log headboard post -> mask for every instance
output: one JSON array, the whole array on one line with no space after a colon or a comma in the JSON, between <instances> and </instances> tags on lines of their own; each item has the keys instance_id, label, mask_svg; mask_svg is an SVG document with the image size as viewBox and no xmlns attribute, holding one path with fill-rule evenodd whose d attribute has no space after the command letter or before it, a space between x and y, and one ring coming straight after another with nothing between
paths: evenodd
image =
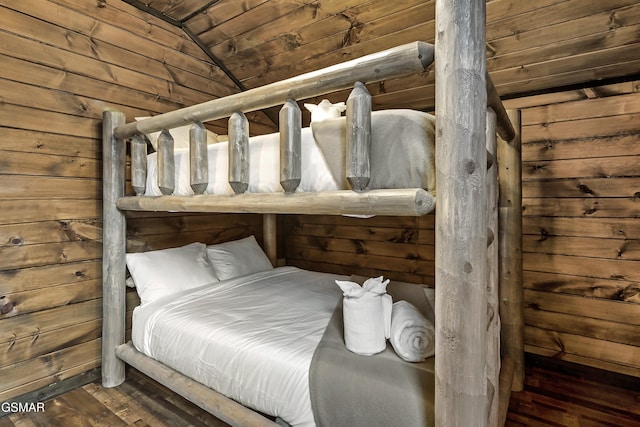
<instances>
[{"instance_id":1,"label":"log headboard post","mask_svg":"<svg viewBox=\"0 0 640 427\"><path fill-rule=\"evenodd\" d=\"M486 126L487 93L486 88L485 25L486 7L485 0L436 0L435 78L436 82L436 193L438 198L436 220L436 286L435 425L442 427L453 426L473 426L482 427L487 425L486 340L487 308L486 274L487 264Z\"/></svg>"},{"instance_id":2,"label":"log headboard post","mask_svg":"<svg viewBox=\"0 0 640 427\"><path fill-rule=\"evenodd\" d=\"M124 195L125 181L125 163L126 147L124 141L119 141L114 135L114 129L125 123L125 115L118 111L103 111L103 269L102 273L103 281L103 322L102 345L102 382L105 387L113 387L122 383L125 377L124 364L116 355L116 347L125 341L125 282L126 268L125 264L126 244L126 221L124 213L116 207L116 200Z\"/></svg>"},{"instance_id":3,"label":"log headboard post","mask_svg":"<svg viewBox=\"0 0 640 427\"><path fill-rule=\"evenodd\" d=\"M508 110L507 114L517 131L512 141L498 140L497 154L499 167L499 248L501 255L500 259L499 274L501 326L501 335L504 344L502 350L503 357L512 359L515 364L515 370L512 387L512 391L521 391L524 386L524 328L522 249L522 195L521 172L521 119L519 110Z\"/></svg>"}]
</instances>

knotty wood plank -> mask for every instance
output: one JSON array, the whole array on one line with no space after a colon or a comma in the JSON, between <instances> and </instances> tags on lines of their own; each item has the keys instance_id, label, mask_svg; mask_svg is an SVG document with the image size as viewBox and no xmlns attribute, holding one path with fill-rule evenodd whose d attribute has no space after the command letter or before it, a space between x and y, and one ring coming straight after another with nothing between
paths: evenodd
<instances>
[{"instance_id":1,"label":"knotty wood plank","mask_svg":"<svg viewBox=\"0 0 640 427\"><path fill-rule=\"evenodd\" d=\"M597 238L640 239L640 222L634 218L576 218L554 217L533 217L523 216L523 223L526 234L544 235L575 236L579 237L586 236Z\"/></svg>"},{"instance_id":2,"label":"knotty wood plank","mask_svg":"<svg viewBox=\"0 0 640 427\"><path fill-rule=\"evenodd\" d=\"M317 250L308 248L300 249L290 249L286 248L286 258L319 262L332 263L351 268L362 267L392 271L402 271L413 274L422 275L432 275L435 267L435 262L432 260L424 259L390 258L386 256L363 254L357 256L345 257L344 254L327 252L323 250Z\"/></svg>"},{"instance_id":3,"label":"knotty wood plank","mask_svg":"<svg viewBox=\"0 0 640 427\"><path fill-rule=\"evenodd\" d=\"M292 236L297 239L303 236L308 236L312 238L316 236L324 236L327 238L341 238L368 241L388 242L401 243L418 243L418 230L414 228L404 227L393 228L366 226L330 225L298 223L291 226L287 231L287 236ZM292 244L289 238L287 244ZM433 232L429 235L433 238ZM423 233L420 233L421 238Z\"/></svg>"},{"instance_id":4,"label":"knotty wood plank","mask_svg":"<svg viewBox=\"0 0 640 427\"><path fill-rule=\"evenodd\" d=\"M31 176L5 175L3 178L3 186L0 186L0 199L18 199L25 196L37 198L62 199L100 199L102 190L101 182L96 179L73 179L41 176L39 177ZM52 193L52 188L64 189L64 191ZM21 156L8 156L14 158L24 158ZM50 166L56 168L55 164L51 161ZM4 152L0 149L0 157Z\"/></svg>"},{"instance_id":5,"label":"knotty wood plank","mask_svg":"<svg viewBox=\"0 0 640 427\"><path fill-rule=\"evenodd\" d=\"M0 384L0 400L5 401L12 397L21 395L27 392L35 390L94 368L100 364L100 339L84 343L52 353L4 367L0 369L3 380Z\"/></svg>"},{"instance_id":6,"label":"knotty wood plank","mask_svg":"<svg viewBox=\"0 0 640 427\"><path fill-rule=\"evenodd\" d=\"M53 156L45 154L8 151L0 150L0 154L3 158L2 162L3 174L11 175L14 174L55 176L58 177L91 178L96 179L101 177L101 165L99 160L74 156L67 157L59 156Z\"/></svg>"},{"instance_id":7,"label":"knotty wood plank","mask_svg":"<svg viewBox=\"0 0 640 427\"><path fill-rule=\"evenodd\" d=\"M385 256L390 258L413 259L420 259L422 255L426 255L427 258L433 260L433 246L429 246L424 248L412 243L393 243L359 240L361 239L332 238L293 236L286 239L287 247L296 248L306 248L331 252L341 252L348 253L355 257L362 254Z\"/></svg>"},{"instance_id":8,"label":"knotty wood plank","mask_svg":"<svg viewBox=\"0 0 640 427\"><path fill-rule=\"evenodd\" d=\"M533 10L518 14L512 14L509 12L500 22L496 21L487 26L487 40L491 40L509 36L515 33L522 33L540 27L546 27L558 23L567 23L579 18L634 4L634 0L613 0L606 3L588 4L579 0L571 0L567 1L556 1L555 4L543 3L538 9L537 4L530 6Z\"/></svg>"},{"instance_id":9,"label":"knotty wood plank","mask_svg":"<svg viewBox=\"0 0 640 427\"><path fill-rule=\"evenodd\" d=\"M4 224L52 220L58 220L96 218L101 215L101 205L97 200L67 199L52 199L44 198L42 199L18 199L4 200L0 201L0 207L2 208Z\"/></svg>"},{"instance_id":10,"label":"knotty wood plank","mask_svg":"<svg viewBox=\"0 0 640 427\"><path fill-rule=\"evenodd\" d=\"M125 66L135 70L142 70L150 76L177 83L202 92L224 96L237 92L228 86L222 85L217 82L229 80L220 70L217 74L204 77L193 73L183 64L178 68L167 64L168 61L177 65L181 62L189 64L199 63L184 55L178 55L175 50L159 47L148 39L136 37L129 30L119 29L103 23L96 23L95 19L47 3L42 7L37 7L38 2L30 1L21 2L23 10L27 10L32 16L35 10L39 19L7 9L0 16L0 23L4 29L26 37L48 43L50 45L111 64ZM48 5L56 11L63 11L65 19L63 24L49 22L51 18L56 16L55 12L50 11ZM83 33L61 31L61 28L87 28L91 24L91 28ZM70 22L68 14L75 15L76 20ZM22 3L29 3L28 7Z\"/></svg>"},{"instance_id":11,"label":"knotty wood plank","mask_svg":"<svg viewBox=\"0 0 640 427\"><path fill-rule=\"evenodd\" d=\"M564 43L598 33L616 31L612 26L613 19L617 28L637 23L640 10L637 4L601 11L593 15L588 15L581 18L573 19L569 22L559 22L548 25L544 22L537 21L538 26L529 30L521 31L505 37L491 39L487 45L489 50L487 54L490 58L513 52L520 52L528 49L543 48L548 45L560 42ZM509 10L509 14L503 22L489 22L490 29L505 25L512 25L511 21L515 15L515 11Z\"/></svg>"},{"instance_id":12,"label":"knotty wood plank","mask_svg":"<svg viewBox=\"0 0 640 427\"><path fill-rule=\"evenodd\" d=\"M16 292L35 290L51 286L55 286L63 284L76 283L88 280L99 280L101 277L101 268L99 260L91 260L93 261L49 265L41 267L37 267L5 270L0 270L0 295L11 291Z\"/></svg>"},{"instance_id":13,"label":"knotty wood plank","mask_svg":"<svg viewBox=\"0 0 640 427\"><path fill-rule=\"evenodd\" d=\"M204 231L208 231L212 232L215 230L222 233L225 229L234 228L259 229L262 225L262 220L260 215L255 214L234 215L226 214L187 214L185 215L161 216L149 218L147 217L142 218L130 217L127 221L128 233L133 236L140 235L166 234L169 231L191 232Z\"/></svg>"},{"instance_id":14,"label":"knotty wood plank","mask_svg":"<svg viewBox=\"0 0 640 427\"><path fill-rule=\"evenodd\" d=\"M523 161L522 167L523 175L523 180L544 179L579 178L598 177L602 178L615 177L632 176L638 174L638 165L640 162L640 156L625 156L623 157L612 157L589 159L556 160L550 161Z\"/></svg>"},{"instance_id":15,"label":"knotty wood plank","mask_svg":"<svg viewBox=\"0 0 640 427\"><path fill-rule=\"evenodd\" d=\"M6 225L0 225L0 248L34 244L67 242L71 241L92 240L96 241L102 239L102 227L97 220L73 220L69 221L47 221L31 223Z\"/></svg>"},{"instance_id":16,"label":"knotty wood plank","mask_svg":"<svg viewBox=\"0 0 640 427\"><path fill-rule=\"evenodd\" d=\"M577 81L583 81L595 79L601 79L623 75L631 75L637 70L638 58L637 54L638 48L637 44L620 46L604 50L598 50L568 57L553 59L548 61L500 70L493 71L492 76L500 94L507 94L524 93L536 90L573 84Z\"/></svg>"},{"instance_id":17,"label":"knotty wood plank","mask_svg":"<svg viewBox=\"0 0 640 427\"><path fill-rule=\"evenodd\" d=\"M128 107L139 111L134 116L144 116L154 113L168 111L182 107L185 104L170 100L159 99L154 93L146 93L139 90L127 89L121 89L114 84L43 65L1 54L0 59L3 64L3 76L9 79L37 86L48 87L71 93L91 99L100 99L117 106L124 104ZM126 97L123 97L122 90L126 90ZM79 138L70 137L71 142ZM57 140L46 141L51 144ZM100 159L101 151L96 158Z\"/></svg>"},{"instance_id":18,"label":"knotty wood plank","mask_svg":"<svg viewBox=\"0 0 640 427\"><path fill-rule=\"evenodd\" d=\"M70 326L54 330L43 332L36 332L33 336L16 339L10 342L8 346L0 353L0 368L50 353L68 347L97 339L101 336L101 332L102 319L95 319L87 322L78 322Z\"/></svg>"},{"instance_id":19,"label":"knotty wood plank","mask_svg":"<svg viewBox=\"0 0 640 427\"><path fill-rule=\"evenodd\" d=\"M142 39L151 40L160 45L182 53L197 60L208 62L208 58L197 45L191 42L183 31L162 20L154 18L132 6L124 2L107 3L104 8L96 8L94 4L85 2L81 0L53 0L52 2L62 6L62 14L68 15L69 21L63 21L62 26L70 26L69 22L74 23L73 18L80 19L82 23L81 27L85 34L91 34L91 30L96 24L96 20L104 25L113 26L138 36ZM91 20L86 20L85 16L89 16ZM211 67L209 63L204 65ZM64 19L60 17L56 19Z\"/></svg>"},{"instance_id":20,"label":"knotty wood plank","mask_svg":"<svg viewBox=\"0 0 640 427\"><path fill-rule=\"evenodd\" d=\"M516 51L496 52L498 54L488 58L487 67L491 70L503 70L532 62L532 58L542 58L549 60L564 58L569 58L577 52L583 52L613 48L636 42L635 35L640 28L639 24L616 28L613 33L607 24L600 32L580 37L576 35L567 39L561 39L559 33L552 32L546 37L539 37L541 45L530 47L524 43L521 47L526 49ZM567 23L563 23L564 27L568 27ZM635 23L639 22L636 17Z\"/></svg>"},{"instance_id":21,"label":"knotty wood plank","mask_svg":"<svg viewBox=\"0 0 640 427\"><path fill-rule=\"evenodd\" d=\"M525 341L530 345L554 350L560 353L569 353L601 360L608 362L634 367L640 371L640 348L632 345L621 344L606 340L602 340L583 336L543 329L528 325L525 325Z\"/></svg>"},{"instance_id":22,"label":"knotty wood plank","mask_svg":"<svg viewBox=\"0 0 640 427\"><path fill-rule=\"evenodd\" d=\"M250 228L239 226L234 226L226 229L214 230L207 230L192 232L169 232L165 234L157 234L149 236L137 236L127 239L127 252L137 252L162 249L180 246L197 241L208 245L238 239L252 235L257 236L258 242L262 242L262 228Z\"/></svg>"},{"instance_id":23,"label":"knotty wood plank","mask_svg":"<svg viewBox=\"0 0 640 427\"><path fill-rule=\"evenodd\" d=\"M12 127L43 132L49 132L64 135L69 135L92 138L98 138L99 121L97 119L87 118L70 115L48 111L40 110L37 116L33 114L34 110L30 108L9 104L5 104L0 112L0 126Z\"/></svg>"},{"instance_id":24,"label":"knotty wood plank","mask_svg":"<svg viewBox=\"0 0 640 427\"><path fill-rule=\"evenodd\" d=\"M526 324L534 327L551 331L583 336L591 338L634 346L637 346L637 326L624 323L607 321L605 320L554 312L548 312L527 307L524 311Z\"/></svg>"},{"instance_id":25,"label":"knotty wood plank","mask_svg":"<svg viewBox=\"0 0 640 427\"><path fill-rule=\"evenodd\" d=\"M16 292L8 292L3 295L2 301L2 305L6 307L7 314L0 314L0 319L6 318L23 314L36 312L77 302L85 301L97 298L101 295L101 282L97 280L82 282L39 289L34 291Z\"/></svg>"},{"instance_id":26,"label":"knotty wood plank","mask_svg":"<svg viewBox=\"0 0 640 427\"><path fill-rule=\"evenodd\" d=\"M573 354L558 352L557 350L538 347L533 345L525 344L525 351L528 353L574 363L589 367L597 368L606 371L623 374L632 377L638 377L639 370L638 367L633 366L623 365L589 357Z\"/></svg>"},{"instance_id":27,"label":"knotty wood plank","mask_svg":"<svg viewBox=\"0 0 640 427\"><path fill-rule=\"evenodd\" d=\"M590 136L578 138L568 132L562 136L571 140L552 140L539 142L534 141L523 144L523 157L530 161L547 160L596 158L612 156L635 156L640 155L640 134L627 133L629 134L615 135L615 129L613 135L605 133L600 136Z\"/></svg>"},{"instance_id":28,"label":"knotty wood plank","mask_svg":"<svg viewBox=\"0 0 640 427\"><path fill-rule=\"evenodd\" d=\"M640 201L637 197L623 198L590 197L586 198L529 198L525 196L523 199L523 216L573 217L582 218L588 217L593 218L635 218L640 217Z\"/></svg>"},{"instance_id":29,"label":"knotty wood plank","mask_svg":"<svg viewBox=\"0 0 640 427\"><path fill-rule=\"evenodd\" d=\"M634 282L616 279L608 279L579 276L564 274L529 271L524 271L523 276L523 287L539 291L560 293L615 300L621 300L621 293L626 289L638 285L638 282Z\"/></svg>"},{"instance_id":30,"label":"knotty wood plank","mask_svg":"<svg viewBox=\"0 0 640 427\"><path fill-rule=\"evenodd\" d=\"M583 198L591 196L618 197L635 198L640 190L640 178L599 177L601 178L570 178L547 180L531 180L523 182L523 192L525 197L546 198L558 197L563 198L572 197ZM527 162L529 168L531 164L538 165L539 163ZM552 166L551 170L556 171L559 169ZM623 163L633 163L633 161L626 161ZM636 160L640 162L640 156ZM597 171L597 165L594 171Z\"/></svg>"},{"instance_id":31,"label":"knotty wood plank","mask_svg":"<svg viewBox=\"0 0 640 427\"><path fill-rule=\"evenodd\" d=\"M640 97L635 93L629 93L616 96L610 96L599 98L589 99L542 106L527 109L524 116L526 120L522 125L531 125L556 122L577 120L600 117L611 117L640 112ZM640 4L637 8L640 16Z\"/></svg>"},{"instance_id":32,"label":"knotty wood plank","mask_svg":"<svg viewBox=\"0 0 640 427\"><path fill-rule=\"evenodd\" d=\"M395 270L391 269L377 268L373 266L347 265L337 265L330 262L325 263L320 260L309 260L305 259L287 258L287 265L295 266L301 268L313 271L319 271L348 276L355 274L367 277L374 277L383 276L392 280L397 280L412 283L424 284L430 287L434 287L434 272L423 274L408 272L401 269Z\"/></svg>"},{"instance_id":33,"label":"knotty wood plank","mask_svg":"<svg viewBox=\"0 0 640 427\"><path fill-rule=\"evenodd\" d=\"M539 253L561 255L568 255L580 257L587 257L626 260L640 260L640 240L626 240L582 237L546 236L542 237L530 235L525 235L523 238L523 251L531 253Z\"/></svg>"},{"instance_id":34,"label":"knotty wood plank","mask_svg":"<svg viewBox=\"0 0 640 427\"><path fill-rule=\"evenodd\" d=\"M101 159L101 151L97 140L70 136L47 133L5 128L3 132L2 149L8 151L16 151L67 156L77 156L82 158ZM3 73L7 69L3 67ZM0 61L4 60L0 56ZM3 66L7 65L3 61Z\"/></svg>"},{"instance_id":35,"label":"knotty wood plank","mask_svg":"<svg viewBox=\"0 0 640 427\"><path fill-rule=\"evenodd\" d=\"M0 248L0 270L5 270L20 267L30 267L43 265L92 260L101 258L102 252L102 247L101 242L91 241L72 241L70 242L38 244L23 246L18 246L4 247Z\"/></svg>"},{"instance_id":36,"label":"knotty wood plank","mask_svg":"<svg viewBox=\"0 0 640 427\"><path fill-rule=\"evenodd\" d=\"M640 327L640 319L637 315L637 304L626 302L594 298L589 298L581 296L537 291L535 290L525 289L525 301L526 307L530 307L538 310L542 310L611 321L616 322L622 322Z\"/></svg>"},{"instance_id":37,"label":"knotty wood plank","mask_svg":"<svg viewBox=\"0 0 640 427\"><path fill-rule=\"evenodd\" d=\"M36 336L38 334L65 328L75 325L96 320L101 318L102 301L100 298L86 301L70 304L21 316L16 316L0 320L0 342L4 346L15 340Z\"/></svg>"},{"instance_id":38,"label":"knotty wood plank","mask_svg":"<svg viewBox=\"0 0 640 427\"><path fill-rule=\"evenodd\" d=\"M524 270L538 271L573 275L606 278L612 278L637 282L640 281L640 272L637 267L637 262L628 260L596 258L592 258L562 255L553 255L537 253L527 253L523 260Z\"/></svg>"}]
</instances>

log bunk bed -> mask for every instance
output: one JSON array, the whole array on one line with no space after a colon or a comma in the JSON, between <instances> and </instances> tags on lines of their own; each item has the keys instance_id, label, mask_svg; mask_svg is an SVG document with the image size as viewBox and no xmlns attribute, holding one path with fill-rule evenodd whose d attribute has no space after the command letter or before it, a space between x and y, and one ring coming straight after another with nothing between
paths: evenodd
<instances>
[{"instance_id":1,"label":"log bunk bed","mask_svg":"<svg viewBox=\"0 0 640 427\"><path fill-rule=\"evenodd\" d=\"M232 425L276 425L273 421L139 352L131 343L125 343L126 210L263 214L265 251L272 262L276 259L275 214L345 214L413 216L426 214L435 209L435 196L422 188L357 190L339 190L319 193L293 192L300 177L299 163L300 149L294 142L299 134L299 110L294 102L352 87L357 82L369 83L424 72L435 58L436 88L436 183L437 205L436 225L435 370L434 417L436 426L464 426L503 425L511 390L522 389L524 360L522 323L519 112L505 110L486 70L485 49L485 1L451 2L437 1L436 6L437 21L435 46L418 41L269 85L125 125L124 114L113 110L103 112L104 222L102 377L104 386L113 387L123 383L127 363ZM241 155L248 131L243 112L253 111L284 104L280 117L282 182L285 192L269 193L246 193L246 173L248 157ZM158 143L158 185L165 196L144 197L146 146L140 135L191 124L191 180L196 196L173 195L172 135L162 131ZM207 184L207 165L201 154L207 143L202 122L229 117L229 181L237 194L202 194ZM369 158L358 144L366 144L370 110L351 105L346 120L353 132L347 173L354 188L369 177ZM131 140L132 184L138 195L125 197L125 142Z\"/></svg>"}]
</instances>

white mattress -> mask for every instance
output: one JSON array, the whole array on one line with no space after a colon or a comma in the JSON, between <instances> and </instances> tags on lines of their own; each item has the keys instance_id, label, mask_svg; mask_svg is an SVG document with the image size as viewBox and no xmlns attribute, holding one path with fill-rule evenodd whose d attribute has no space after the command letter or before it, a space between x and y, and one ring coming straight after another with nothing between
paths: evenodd
<instances>
[{"instance_id":1,"label":"white mattress","mask_svg":"<svg viewBox=\"0 0 640 427\"><path fill-rule=\"evenodd\" d=\"M283 192L280 181L279 133L274 133L250 138L249 151L249 192ZM317 145L310 128L303 128L301 132L302 142L301 169L302 173L301 182L297 190L306 192L338 190L338 184L333 177L322 152ZM205 193L212 194L233 194L233 190L228 183L228 142L222 142L208 145L209 167L209 184ZM175 159L175 186L174 195L194 195L190 185L189 149L176 149L174 153ZM157 153L152 153L147 156L147 178L145 196L158 196L162 195L157 183Z\"/></svg>"},{"instance_id":2,"label":"white mattress","mask_svg":"<svg viewBox=\"0 0 640 427\"><path fill-rule=\"evenodd\" d=\"M341 296L341 292L333 280L346 278L330 274L306 271L293 267L281 267L275 269L224 281L172 295L135 308L133 315L132 341L138 350L151 357L251 408L281 418L293 426L315 426L309 394L308 371L314 351Z\"/></svg>"}]
</instances>

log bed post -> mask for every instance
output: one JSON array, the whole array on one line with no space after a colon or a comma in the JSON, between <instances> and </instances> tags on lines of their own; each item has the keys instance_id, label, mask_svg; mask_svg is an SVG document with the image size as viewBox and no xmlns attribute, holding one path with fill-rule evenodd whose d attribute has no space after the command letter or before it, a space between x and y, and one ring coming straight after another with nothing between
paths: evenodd
<instances>
[{"instance_id":1,"label":"log bed post","mask_svg":"<svg viewBox=\"0 0 640 427\"><path fill-rule=\"evenodd\" d=\"M501 338L504 345L502 352L503 358L510 358L514 361L513 391L522 391L524 384L524 327L522 274L522 206L521 169L521 123L519 110L508 110L507 114L517 131L514 139L509 142L502 139L498 141L497 153L499 168L499 220L500 224L499 235L499 249L501 253L499 270L500 278L500 285Z\"/></svg>"},{"instance_id":2,"label":"log bed post","mask_svg":"<svg viewBox=\"0 0 640 427\"><path fill-rule=\"evenodd\" d=\"M500 356L500 337L498 272L499 262L498 241L496 237L498 233L498 166L495 161L496 157L497 131L497 115L490 106L486 113L486 141L488 161L487 166L487 225L488 229L487 270L487 311L488 315L487 324L487 386L490 391L488 405L488 426L498 426Z\"/></svg>"},{"instance_id":3,"label":"log bed post","mask_svg":"<svg viewBox=\"0 0 640 427\"><path fill-rule=\"evenodd\" d=\"M125 161L126 147L124 141L118 141L114 135L114 128L125 123L125 115L117 111L103 111L103 267L102 271L103 283L103 322L102 345L102 382L105 387L113 387L122 383L125 377L124 364L116 355L116 347L124 343L125 337L125 283L126 267L125 262L126 240L126 222L124 213L116 207L116 200L124 195L125 181Z\"/></svg>"},{"instance_id":4,"label":"log bed post","mask_svg":"<svg viewBox=\"0 0 640 427\"><path fill-rule=\"evenodd\" d=\"M263 235L264 249L267 256L271 262L274 267L277 266L277 218L276 214L263 214Z\"/></svg>"},{"instance_id":5,"label":"log bed post","mask_svg":"<svg viewBox=\"0 0 640 427\"><path fill-rule=\"evenodd\" d=\"M486 82L485 27L486 4L484 0L436 0L435 76L436 82L436 136L438 143L436 154L436 192L438 196L436 220L436 298L435 423L438 427L457 426L484 427L487 422L486 343L487 305L486 286L487 249L486 192L486 153L485 130L487 99Z\"/></svg>"}]
</instances>

